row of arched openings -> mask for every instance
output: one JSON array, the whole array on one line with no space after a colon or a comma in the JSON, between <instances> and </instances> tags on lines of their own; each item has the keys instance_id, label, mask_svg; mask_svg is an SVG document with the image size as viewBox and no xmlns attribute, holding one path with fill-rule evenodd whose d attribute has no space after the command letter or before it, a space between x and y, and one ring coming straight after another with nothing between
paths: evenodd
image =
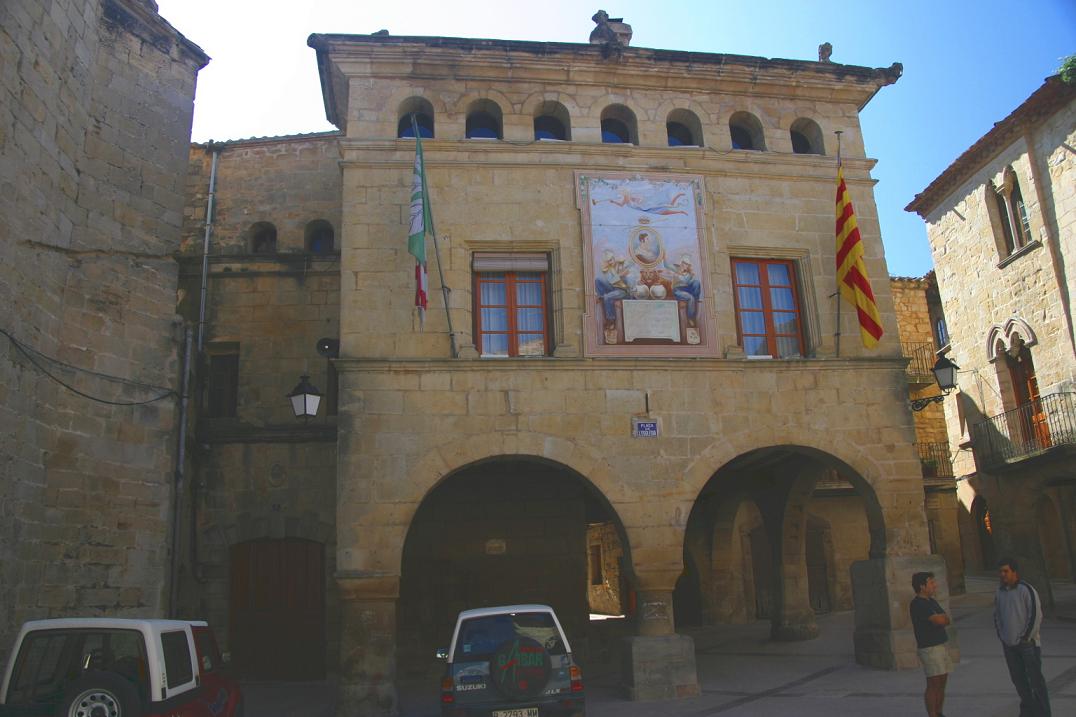
<instances>
[{"instance_id":1,"label":"row of arched openings","mask_svg":"<svg viewBox=\"0 0 1076 717\"><path fill-rule=\"evenodd\" d=\"M471 103L466 114L465 135L467 139L503 139L503 114L499 105L491 99L480 99ZM602 111L600 122L602 143L639 145L637 120L633 110L621 104L611 104ZM567 141L572 140L570 116L563 104L550 100L542 103L536 108L533 120L533 136L536 141L548 140ZM416 134L423 138L435 138L434 110L431 103L424 98L411 97L400 105L397 138L413 138ZM667 142L670 146L705 146L702 123L694 112L686 109L673 109L666 118ZM729 129L732 149L763 151L767 149L762 124L754 114L740 110L729 118ZM799 118L791 125L790 134L793 153L825 155L823 134L818 124L809 118Z\"/></svg>"},{"instance_id":2,"label":"row of arched openings","mask_svg":"<svg viewBox=\"0 0 1076 717\"><path fill-rule=\"evenodd\" d=\"M304 228L304 248L307 253L319 255L332 253L335 249L335 236L332 224L325 219L317 219L308 222ZM272 222L260 221L251 225L247 231L247 244L251 254L277 254L277 228Z\"/></svg>"}]
</instances>

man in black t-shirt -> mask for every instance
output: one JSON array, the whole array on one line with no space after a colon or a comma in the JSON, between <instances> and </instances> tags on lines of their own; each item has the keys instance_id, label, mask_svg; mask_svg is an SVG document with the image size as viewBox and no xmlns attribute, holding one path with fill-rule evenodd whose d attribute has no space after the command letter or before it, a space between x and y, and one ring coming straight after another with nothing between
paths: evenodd
<instances>
[{"instance_id":1,"label":"man in black t-shirt","mask_svg":"<svg viewBox=\"0 0 1076 717\"><path fill-rule=\"evenodd\" d=\"M946 644L948 638L946 627L951 621L934 597L937 589L933 572L917 572L912 577L912 586L916 593L910 604L909 611L917 643L919 659L923 666L927 682L924 697L928 717L944 717L942 710L947 677L952 666Z\"/></svg>"}]
</instances>

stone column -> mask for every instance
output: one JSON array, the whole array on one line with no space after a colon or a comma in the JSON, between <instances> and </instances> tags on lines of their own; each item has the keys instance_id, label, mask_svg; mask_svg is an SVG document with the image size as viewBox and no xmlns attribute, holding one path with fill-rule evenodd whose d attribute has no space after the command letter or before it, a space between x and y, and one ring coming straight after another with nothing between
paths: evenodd
<instances>
[{"instance_id":1,"label":"stone column","mask_svg":"<svg viewBox=\"0 0 1076 717\"><path fill-rule=\"evenodd\" d=\"M918 666L917 648L909 614L909 604L914 594L911 587L911 577L915 572L926 571L933 572L939 587L936 599L948 610L949 593L944 560L938 555L916 555L912 556L890 556L854 562L851 567L855 612L854 642L856 659L859 664L882 669L904 669ZM954 627L949 627L949 652L958 660L959 652Z\"/></svg>"},{"instance_id":2,"label":"stone column","mask_svg":"<svg viewBox=\"0 0 1076 717\"><path fill-rule=\"evenodd\" d=\"M773 546L776 568L776 581L774 613L771 626L771 639L782 641L795 641L813 639L820 634L810 602L805 550L807 522L807 505L810 500L819 472L811 471L795 478L788 487L779 521Z\"/></svg>"},{"instance_id":3,"label":"stone column","mask_svg":"<svg viewBox=\"0 0 1076 717\"><path fill-rule=\"evenodd\" d=\"M396 605L399 588L399 576L362 577L337 574L337 582L340 593L341 639L341 653L337 708L337 717L390 717L399 714L395 680L396 676Z\"/></svg>"},{"instance_id":4,"label":"stone column","mask_svg":"<svg viewBox=\"0 0 1076 717\"><path fill-rule=\"evenodd\" d=\"M697 677L693 639L687 636L675 634L672 596L676 575L670 573L659 576L640 576L640 584L637 590L637 635L625 638L622 679L628 698L634 700L664 700L698 696L700 692Z\"/></svg>"}]
</instances>

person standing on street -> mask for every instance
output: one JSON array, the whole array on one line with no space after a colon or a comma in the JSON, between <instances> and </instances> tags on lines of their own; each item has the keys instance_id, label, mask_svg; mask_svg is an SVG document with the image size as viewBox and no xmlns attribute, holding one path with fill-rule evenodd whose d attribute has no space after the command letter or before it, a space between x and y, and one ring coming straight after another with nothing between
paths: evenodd
<instances>
[{"instance_id":1,"label":"person standing on street","mask_svg":"<svg viewBox=\"0 0 1076 717\"><path fill-rule=\"evenodd\" d=\"M917 653L924 670L926 681L924 700L928 717L944 717L942 711L948 674L952 667L946 643L948 639L946 627L952 621L934 597L937 587L933 572L918 572L912 575L912 586L917 596L910 602L909 611L918 648Z\"/></svg>"},{"instance_id":2,"label":"person standing on street","mask_svg":"<svg viewBox=\"0 0 1076 717\"><path fill-rule=\"evenodd\" d=\"M998 562L1000 584L995 594L995 627L1000 640L1011 679L1020 697L1020 717L1050 717L1051 712L1047 690L1041 667L1041 651L1039 632L1042 619L1041 603L1037 591L1028 583L1020 579L1018 565L1014 559L1007 557Z\"/></svg>"}]
</instances>

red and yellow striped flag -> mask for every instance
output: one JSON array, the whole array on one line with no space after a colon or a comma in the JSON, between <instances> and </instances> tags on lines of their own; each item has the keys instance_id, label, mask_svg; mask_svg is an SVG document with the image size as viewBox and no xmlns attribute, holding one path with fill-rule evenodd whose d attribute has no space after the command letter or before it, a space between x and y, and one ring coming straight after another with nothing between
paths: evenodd
<instances>
[{"instance_id":1,"label":"red and yellow striped flag","mask_svg":"<svg viewBox=\"0 0 1076 717\"><path fill-rule=\"evenodd\" d=\"M862 343L867 348L875 348L883 333L880 317L863 259L864 251L851 200L843 176L843 167L838 165L838 184L836 196L836 260L837 282L841 296L856 308L861 332Z\"/></svg>"}]
</instances>

